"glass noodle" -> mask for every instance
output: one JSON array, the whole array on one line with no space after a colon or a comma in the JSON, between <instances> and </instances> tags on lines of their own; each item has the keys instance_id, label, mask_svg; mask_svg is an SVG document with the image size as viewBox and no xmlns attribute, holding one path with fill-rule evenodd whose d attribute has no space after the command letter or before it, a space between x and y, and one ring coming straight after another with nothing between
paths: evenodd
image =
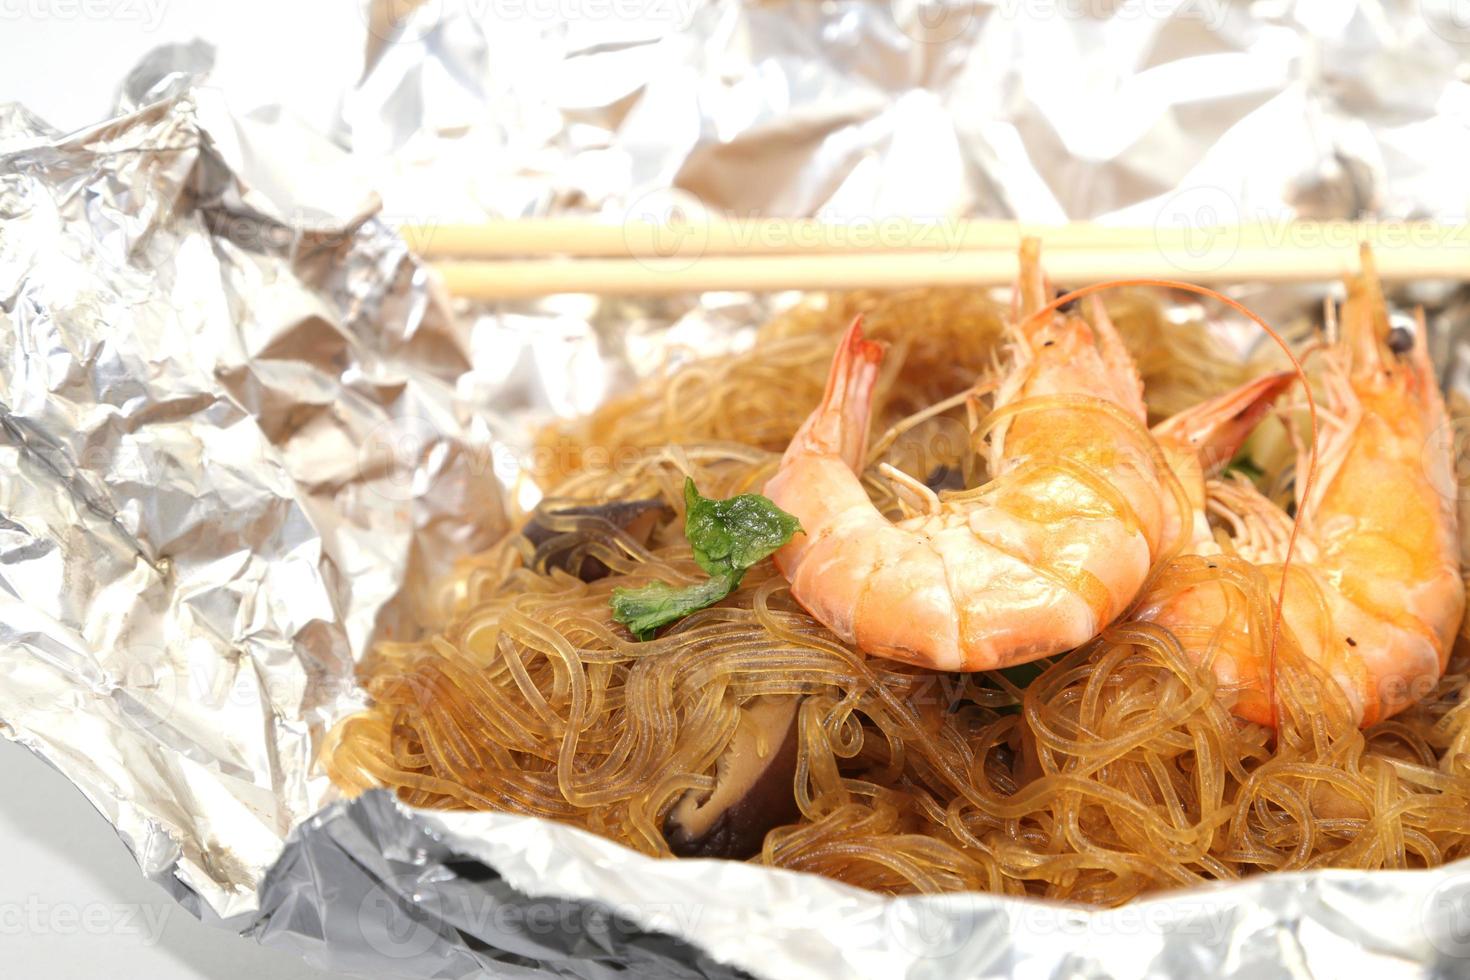
<instances>
[{"instance_id":1,"label":"glass noodle","mask_svg":"<svg viewBox=\"0 0 1470 980\"><path fill-rule=\"evenodd\" d=\"M1356 730L1335 686L1283 638L1275 652L1279 732L1234 718L1209 666L1193 663L1170 632L1147 622L1120 622L1089 645L1042 664L1034 680L1015 673L945 674L865 656L841 642L797 605L769 561L752 569L732 596L639 643L609 619L613 588L702 580L682 533L684 476L713 498L761 489L781 450L819 397L839 331L861 310L871 335L891 344L874 417L873 444L884 460L922 478L945 470L973 488L986 480L969 435L988 421L958 397L998 363L1004 308L976 291L935 291L813 299L765 326L750 352L687 366L541 436L538 477L554 490L536 517L547 532L538 546L518 533L465 562L439 588L422 639L381 645L360 667L371 707L336 730L325 759L335 781L348 792L385 785L414 806L508 810L568 822L650 854L670 856L666 825L681 798L708 794L752 704L779 699L794 710L795 763L787 778L796 816L773 827L752 859L887 892L982 890L1114 905L1146 892L1275 870L1430 866L1470 854L1470 710L1459 699L1468 677L1462 652L1420 704L1367 731ZM1249 369L1216 348L1200 326L1167 322L1153 293L1133 289L1108 297L1108 306L1141 366L1152 413L1162 416L1238 384ZM1226 584L1254 652L1265 663L1272 637L1272 598L1280 584L1250 564L1228 557L1166 557L1151 573L1146 600L1211 579ZM649 537L631 533L598 514L564 513L567 506L656 499L665 505ZM894 491L870 468L867 482L880 508L899 516ZM921 412L949 398L951 407L926 418ZM594 559L607 574L582 581Z\"/></svg>"}]
</instances>

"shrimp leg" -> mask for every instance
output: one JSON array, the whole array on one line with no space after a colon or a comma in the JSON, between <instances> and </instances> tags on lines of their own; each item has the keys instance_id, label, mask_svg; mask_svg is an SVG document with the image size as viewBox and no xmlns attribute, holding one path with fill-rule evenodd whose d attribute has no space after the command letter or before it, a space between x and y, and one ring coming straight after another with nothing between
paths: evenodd
<instances>
[{"instance_id":1,"label":"shrimp leg","mask_svg":"<svg viewBox=\"0 0 1470 980\"><path fill-rule=\"evenodd\" d=\"M865 339L856 321L838 346L822 401L798 432L764 491L779 506L798 517L805 531L774 556L797 601L841 638L870 653L946 670L984 670L1039 658L1085 643L1133 601L1154 559L1185 515L1169 489L1173 477L1146 430L1139 376L1118 335L1099 307L1091 324L1076 315L1039 316L1046 292L1034 241L1023 245L1017 307L1024 316L1011 330L1009 358L990 418L982 423L994 477L986 486L939 498L939 509L892 523L872 504L859 478L881 348Z\"/></svg>"},{"instance_id":2,"label":"shrimp leg","mask_svg":"<svg viewBox=\"0 0 1470 980\"><path fill-rule=\"evenodd\" d=\"M1207 463L1190 456L1204 437L1228 444L1258 419L1261 405L1273 397L1274 382L1264 378L1234 394L1244 414L1232 416L1228 399L1197 407L1157 428L1156 433L1196 503L1194 538L1182 562L1203 560L1220 575L1177 576L1186 586L1146 595L1137 614L1171 628L1189 652L1211 664L1223 686L1235 692L1234 712L1250 720L1275 724L1273 674L1266 661L1259 625L1241 617L1241 589L1281 598L1279 614L1286 642L1337 683L1355 723L1365 727L1392 715L1424 696L1443 673L1464 610L1465 590L1460 568L1456 503L1445 476L1452 462L1448 419L1427 353L1423 323L1412 337L1391 337L1386 305L1366 249L1362 274L1352 279L1340 316L1341 330L1324 352L1328 420L1318 445L1321 470L1310 488L1297 485L1297 509L1303 520L1288 574L1284 570L1292 520L1246 482L1209 484L1207 507L1230 527L1224 547L1212 537L1201 500Z\"/></svg>"}]
</instances>

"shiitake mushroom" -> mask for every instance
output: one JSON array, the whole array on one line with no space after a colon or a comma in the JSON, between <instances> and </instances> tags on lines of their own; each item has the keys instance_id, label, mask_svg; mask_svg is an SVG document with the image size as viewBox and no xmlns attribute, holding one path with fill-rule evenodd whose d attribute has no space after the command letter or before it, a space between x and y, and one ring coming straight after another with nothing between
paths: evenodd
<instances>
[{"instance_id":1,"label":"shiitake mushroom","mask_svg":"<svg viewBox=\"0 0 1470 980\"><path fill-rule=\"evenodd\" d=\"M792 791L798 751L797 724L798 696L757 696L741 707L735 734L716 764L716 786L708 793L690 791L672 808L664 823L664 836L675 854L682 857L747 858L759 852L769 829L796 821L800 814Z\"/></svg>"},{"instance_id":2,"label":"shiitake mushroom","mask_svg":"<svg viewBox=\"0 0 1470 980\"><path fill-rule=\"evenodd\" d=\"M597 519L624 532L641 544L647 545L659 523L673 516L673 511L662 501L655 498L587 505L557 506L546 512L539 512L521 528L521 534L537 550L532 565L545 571L560 569L576 576L585 582L593 582L610 574L610 569L600 560L593 556L576 554L575 545L586 539L583 535L549 527L547 521L553 517L580 517ZM577 567L570 567L575 559Z\"/></svg>"}]
</instances>

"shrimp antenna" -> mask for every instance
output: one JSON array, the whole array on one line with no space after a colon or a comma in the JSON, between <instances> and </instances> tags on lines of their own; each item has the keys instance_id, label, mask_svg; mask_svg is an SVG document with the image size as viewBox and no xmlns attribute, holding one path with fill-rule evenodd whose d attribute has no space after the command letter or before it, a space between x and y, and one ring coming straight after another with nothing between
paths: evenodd
<instances>
[{"instance_id":1,"label":"shrimp antenna","mask_svg":"<svg viewBox=\"0 0 1470 980\"><path fill-rule=\"evenodd\" d=\"M1286 587L1303 515L1315 479L1318 461L1318 420L1317 407L1306 372L1285 338L1259 315L1241 303L1214 289L1182 281L1150 278L1130 278L1105 281L1078 288L1055 298L1023 319L1021 325L1023 331L1073 301L1111 289L1129 287L1148 287L1180 290L1213 299L1244 316L1263 329L1282 350L1301 382L1308 407L1310 431L1310 452L1299 498L1302 502L1292 519L1292 527L1282 565L1282 575L1272 621L1272 630L1268 652L1268 683L1272 728L1278 728L1277 653Z\"/></svg>"}]
</instances>

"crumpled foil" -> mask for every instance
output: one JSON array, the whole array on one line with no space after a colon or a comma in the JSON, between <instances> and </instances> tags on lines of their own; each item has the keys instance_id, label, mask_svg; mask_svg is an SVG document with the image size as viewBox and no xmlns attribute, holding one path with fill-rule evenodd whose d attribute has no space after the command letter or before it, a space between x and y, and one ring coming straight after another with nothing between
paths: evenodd
<instances>
[{"instance_id":1,"label":"crumpled foil","mask_svg":"<svg viewBox=\"0 0 1470 980\"><path fill-rule=\"evenodd\" d=\"M745 342L751 325L790 298L719 293L646 302L570 296L454 311L394 226L566 212L645 218L709 209L738 215L817 216L854 226L903 215L951 226L967 218L1087 219L1190 229L1280 216L1466 219L1462 172L1470 147L1470 27L1449 0L1351 6L1319 0L995 1L431 0L362 15L360 32L326 40L367 52L361 77L322 80L340 91L340 124L324 137L305 130L284 106L249 110L207 85L207 45L160 48L123 81L117 119L63 135L18 106L0 106L0 710L3 729L68 775L116 827L144 870L199 914L332 968L389 977L574 976L984 976L1458 974L1470 965L1470 864L1423 872L1285 874L1098 911L978 895L888 899L822 879L738 863L652 860L574 829L514 815L414 813L380 793L338 801L313 762L329 726L360 703L352 668L374 641L411 630L420 589L453 558L488 543L537 492L519 479L531 425L582 411L673 358ZM1441 287L1438 346L1447 379L1464 389L1464 303ZM1313 291L1243 287L1239 294L1273 316L1299 311Z\"/></svg>"},{"instance_id":2,"label":"crumpled foil","mask_svg":"<svg viewBox=\"0 0 1470 980\"><path fill-rule=\"evenodd\" d=\"M0 482L0 714L8 730L67 773L111 819L150 875L172 874L224 918L257 911L256 889L290 829L321 806L328 786L311 767L324 729L353 702L353 660L373 639L404 629L404 585L442 570L444 559L503 531L499 484L481 463L489 454L488 426L455 389L470 364L467 336L427 287L427 273L379 218L372 192L343 178L340 151L301 131L225 113L218 94L202 88L59 140L21 113L9 114L0 202L0 440L4 477Z\"/></svg>"}]
</instances>

